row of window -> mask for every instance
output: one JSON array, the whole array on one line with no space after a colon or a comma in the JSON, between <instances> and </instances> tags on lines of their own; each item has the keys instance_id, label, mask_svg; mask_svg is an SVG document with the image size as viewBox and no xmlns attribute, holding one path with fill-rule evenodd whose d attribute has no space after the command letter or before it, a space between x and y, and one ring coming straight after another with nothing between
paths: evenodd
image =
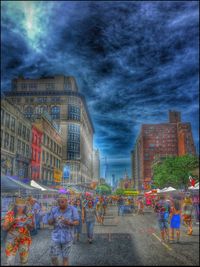
<instances>
[{"instance_id":1,"label":"row of window","mask_svg":"<svg viewBox=\"0 0 200 267\"><path fill-rule=\"evenodd\" d=\"M60 102L60 97L54 97L50 98L44 97L38 97L40 98L36 98L36 102L42 103L51 102Z\"/></svg>"},{"instance_id":2,"label":"row of window","mask_svg":"<svg viewBox=\"0 0 200 267\"><path fill-rule=\"evenodd\" d=\"M30 157L30 150L29 145L25 144L25 142L24 142L19 139L17 141L17 153L18 153L24 156L29 157Z\"/></svg>"},{"instance_id":3,"label":"row of window","mask_svg":"<svg viewBox=\"0 0 200 267\"><path fill-rule=\"evenodd\" d=\"M1 125L2 125L12 130L13 131L15 131L15 118L8 113L3 109L1 109Z\"/></svg>"},{"instance_id":4,"label":"row of window","mask_svg":"<svg viewBox=\"0 0 200 267\"><path fill-rule=\"evenodd\" d=\"M3 132L3 130L1 130L1 147L3 147L5 149L11 151L9 152L14 152L14 136L13 136L6 132Z\"/></svg>"},{"instance_id":5,"label":"row of window","mask_svg":"<svg viewBox=\"0 0 200 267\"><path fill-rule=\"evenodd\" d=\"M49 153L44 151L42 153L42 161L46 163L48 165L49 163L51 167L53 167L60 168L61 164L60 160Z\"/></svg>"},{"instance_id":6,"label":"row of window","mask_svg":"<svg viewBox=\"0 0 200 267\"><path fill-rule=\"evenodd\" d=\"M33 107L29 106L25 108L24 113L27 118L31 118L34 114L34 110L35 110L35 114L41 114L45 112L49 113L48 112L48 107L46 106L39 106L34 109ZM54 119L59 119L60 117L60 107L56 106L55 106L51 108L51 118Z\"/></svg>"},{"instance_id":7,"label":"row of window","mask_svg":"<svg viewBox=\"0 0 200 267\"><path fill-rule=\"evenodd\" d=\"M32 159L35 161L39 163L40 161L40 152L39 152L35 149L32 148Z\"/></svg>"},{"instance_id":8,"label":"row of window","mask_svg":"<svg viewBox=\"0 0 200 267\"><path fill-rule=\"evenodd\" d=\"M37 145L40 146L41 144L41 137L36 134L32 134L32 143Z\"/></svg>"},{"instance_id":9,"label":"row of window","mask_svg":"<svg viewBox=\"0 0 200 267\"><path fill-rule=\"evenodd\" d=\"M67 155L67 160L80 160L80 153L76 152L68 152Z\"/></svg>"},{"instance_id":10,"label":"row of window","mask_svg":"<svg viewBox=\"0 0 200 267\"><path fill-rule=\"evenodd\" d=\"M73 120L80 121L80 107L78 106L73 105L69 104L68 107L68 118L69 120Z\"/></svg>"},{"instance_id":11,"label":"row of window","mask_svg":"<svg viewBox=\"0 0 200 267\"><path fill-rule=\"evenodd\" d=\"M37 89L37 84L35 83L22 83L21 85L21 89Z\"/></svg>"},{"instance_id":12,"label":"row of window","mask_svg":"<svg viewBox=\"0 0 200 267\"><path fill-rule=\"evenodd\" d=\"M30 129L28 128L20 122L19 121L18 130L18 135L22 137L24 139L28 141L30 141Z\"/></svg>"},{"instance_id":13,"label":"row of window","mask_svg":"<svg viewBox=\"0 0 200 267\"><path fill-rule=\"evenodd\" d=\"M31 118L34 114L40 114L44 112L48 112L48 107L46 106L39 106L34 109L32 106L29 106L25 108L24 113L27 118ZM73 120L80 121L81 114L80 111L80 107L72 105L68 105L68 118L69 120ZM59 106L55 106L50 109L51 118L54 119L60 119L60 107Z\"/></svg>"},{"instance_id":14,"label":"row of window","mask_svg":"<svg viewBox=\"0 0 200 267\"><path fill-rule=\"evenodd\" d=\"M42 168L42 179L45 180L49 180L53 181L53 171L48 170L44 168Z\"/></svg>"},{"instance_id":15,"label":"row of window","mask_svg":"<svg viewBox=\"0 0 200 267\"><path fill-rule=\"evenodd\" d=\"M62 150L61 146L60 146L47 135L44 133L43 138L43 144L51 149L51 151L52 151L57 154L61 155L62 151Z\"/></svg>"},{"instance_id":16,"label":"row of window","mask_svg":"<svg viewBox=\"0 0 200 267\"><path fill-rule=\"evenodd\" d=\"M80 133L80 125L74 124L69 124L68 127L68 132L71 133Z\"/></svg>"}]
</instances>

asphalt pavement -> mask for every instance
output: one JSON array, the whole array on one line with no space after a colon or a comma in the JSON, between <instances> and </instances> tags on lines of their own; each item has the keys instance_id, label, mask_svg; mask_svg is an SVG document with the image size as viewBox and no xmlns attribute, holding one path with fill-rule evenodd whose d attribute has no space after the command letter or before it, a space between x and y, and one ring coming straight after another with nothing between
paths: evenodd
<instances>
[{"instance_id":1,"label":"asphalt pavement","mask_svg":"<svg viewBox=\"0 0 200 267\"><path fill-rule=\"evenodd\" d=\"M161 243L159 231L155 214L150 208L146 208L144 215L131 214L127 214L124 216L117 216L117 207L109 207L105 219L104 226L96 223L94 241L92 244L88 244L85 229L83 226L83 233L81 236L80 241L74 243L70 256L70 265L81 266L155 266L199 266L199 229L198 225L194 225L193 235L189 237L186 233L186 228L182 225L180 244ZM49 255L49 248L51 236L51 229L48 228L40 229L38 234L33 237L33 241L31 247L29 261L29 265L36 266L51 266L51 263ZM1 258L1 266L5 265L4 245L2 243ZM16 260L16 265L19 265L19 259L17 255Z\"/></svg>"}]
</instances>

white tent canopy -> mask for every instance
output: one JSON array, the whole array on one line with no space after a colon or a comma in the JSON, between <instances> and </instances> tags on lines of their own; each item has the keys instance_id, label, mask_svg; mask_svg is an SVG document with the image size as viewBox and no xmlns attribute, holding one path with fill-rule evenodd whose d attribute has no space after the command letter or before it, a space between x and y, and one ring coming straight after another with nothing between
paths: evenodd
<instances>
[{"instance_id":1,"label":"white tent canopy","mask_svg":"<svg viewBox=\"0 0 200 267\"><path fill-rule=\"evenodd\" d=\"M190 186L189 189L194 190L199 190L199 182L194 185L196 186Z\"/></svg>"},{"instance_id":2,"label":"white tent canopy","mask_svg":"<svg viewBox=\"0 0 200 267\"><path fill-rule=\"evenodd\" d=\"M165 187L165 188L161 190L159 188L159 191L157 190L158 193L164 193L169 192L176 191L176 189L172 187Z\"/></svg>"},{"instance_id":3,"label":"white tent canopy","mask_svg":"<svg viewBox=\"0 0 200 267\"><path fill-rule=\"evenodd\" d=\"M48 190L42 187L42 186L38 184L33 180L31 180L31 186L41 190L43 191L47 191Z\"/></svg>"}]
</instances>

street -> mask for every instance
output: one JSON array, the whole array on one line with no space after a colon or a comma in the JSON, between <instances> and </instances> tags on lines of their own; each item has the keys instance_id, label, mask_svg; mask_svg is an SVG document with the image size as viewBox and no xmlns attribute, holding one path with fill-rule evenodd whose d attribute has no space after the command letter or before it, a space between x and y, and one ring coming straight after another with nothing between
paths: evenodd
<instances>
[{"instance_id":1,"label":"street","mask_svg":"<svg viewBox=\"0 0 200 267\"><path fill-rule=\"evenodd\" d=\"M151 265L156 266L160 265L175 266L181 265L182 266L195 266L199 265L199 229L198 225L194 225L193 234L192 236L186 236L186 228L182 225L180 244L174 243L175 244L161 243L156 217L151 208L145 208L145 215L127 214L124 216L117 216L117 207L112 206L108 208L104 224L103 226L96 223L94 240L93 244L88 244L85 232L85 227L83 227L84 232L79 242L74 243L70 257L70 265L82 266L93 265L99 266L112 265L124 266ZM30 252L29 265L51 265L49 254L49 250L51 230L48 228L41 229L37 235L33 237L33 241ZM1 259L4 266L5 262L4 247L1 251L2 255ZM16 260L16 264L19 264L19 259L17 255Z\"/></svg>"}]
</instances>

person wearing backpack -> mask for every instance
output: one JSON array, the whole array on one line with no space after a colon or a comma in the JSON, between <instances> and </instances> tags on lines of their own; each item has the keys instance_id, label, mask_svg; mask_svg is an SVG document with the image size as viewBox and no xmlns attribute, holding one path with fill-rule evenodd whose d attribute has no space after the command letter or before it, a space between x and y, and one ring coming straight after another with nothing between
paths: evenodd
<instances>
[{"instance_id":1,"label":"person wearing backpack","mask_svg":"<svg viewBox=\"0 0 200 267\"><path fill-rule=\"evenodd\" d=\"M157 214L159 227L160 228L161 238L164 243L165 239L165 235L167 238L167 242L169 242L169 238L168 223L169 216L170 210L170 206L168 202L166 201L165 200L165 196L161 194L160 199L157 203L155 207L155 210Z\"/></svg>"},{"instance_id":2,"label":"person wearing backpack","mask_svg":"<svg viewBox=\"0 0 200 267\"><path fill-rule=\"evenodd\" d=\"M79 216L78 212L76 208L68 204L67 196L64 194L60 194L58 198L58 206L52 210L48 217L48 221L49 225L53 225L54 226L54 230L53 230L51 239L52 239L50 251L50 255L52 262L53 266L59 266L58 257L61 256L63 260L63 266L68 266L69 262L68 261L69 256L73 242L74 238L74 226L78 225L79 223Z\"/></svg>"}]
</instances>

